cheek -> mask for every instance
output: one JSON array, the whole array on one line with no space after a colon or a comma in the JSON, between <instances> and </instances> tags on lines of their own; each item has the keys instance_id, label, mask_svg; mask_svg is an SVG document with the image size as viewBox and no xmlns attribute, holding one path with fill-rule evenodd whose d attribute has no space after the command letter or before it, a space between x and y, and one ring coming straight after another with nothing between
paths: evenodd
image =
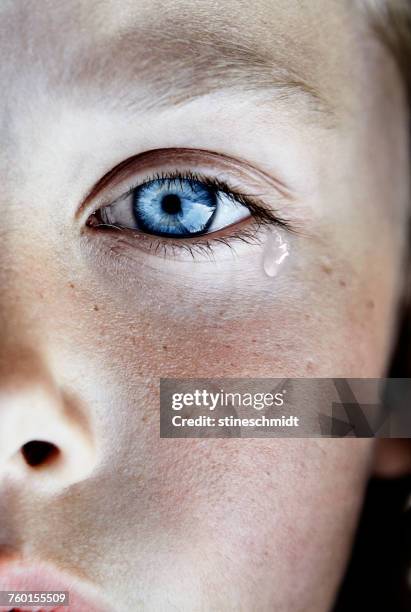
<instances>
[{"instance_id":1,"label":"cheek","mask_svg":"<svg viewBox=\"0 0 411 612\"><path fill-rule=\"evenodd\" d=\"M254 607L247 599L247 581L252 581L269 601L274 573L278 591L290 582L290 575L297 576L300 592L286 596L288 603L308 589L323 593L323 585L328 583L331 597L345 559L368 468L370 449L368 441L326 440L165 440L158 437L158 376L170 376L354 376L379 374L389 315L394 298L394 281L381 285L373 260L336 256L329 245L309 247L303 242L294 244L287 264L277 278L267 279L258 268L260 257L239 260L237 266L214 268L204 275L150 272L143 265L116 277L108 275L105 266L74 269L69 261L66 269L49 275L43 284L45 300L27 300L42 310L34 312L60 383L73 388L90 409L103 460L92 484L86 482L87 494L70 497L73 511L68 518L62 503L52 508L56 523L72 527L81 547L84 532L100 541L106 553L104 580L112 584L112 564L122 567L122 580L134 590L137 578L161 587L170 579L170 568L177 568L179 575L189 575L193 568L200 568L215 592L227 592L227 584L244 585L243 602L248 610ZM46 552L51 544L44 535L38 535ZM80 562L87 570L88 554ZM367 300L374 300L378 307L367 305ZM220 575L215 569L220 563L223 570ZM164 551L163 561L159 561L159 551Z\"/></svg>"},{"instance_id":2,"label":"cheek","mask_svg":"<svg viewBox=\"0 0 411 612\"><path fill-rule=\"evenodd\" d=\"M127 295L108 284L101 288L92 277L77 285L77 281L66 283L55 299L55 309L47 318L50 339L58 338L57 353L64 347L98 365L99 373L115 378L111 381L128 386L131 380L154 376L172 377L329 376L356 377L381 375L386 362L395 297L395 282L388 270L383 274L368 262L356 267L352 263L330 256L326 250L321 254L306 249L301 253L296 252L278 278L269 279L256 272L255 265L243 265L237 275L222 274L201 284L186 278L184 282L175 278L142 277ZM56 329L51 334L50 325Z\"/></svg>"},{"instance_id":3,"label":"cheek","mask_svg":"<svg viewBox=\"0 0 411 612\"><path fill-rule=\"evenodd\" d=\"M151 376L175 377L286 376L290 377L309 376L375 377L381 375L386 364L396 294L395 280L388 270L381 274L381 266L364 261L361 265L334 257L325 249L321 254L306 249L301 253L295 252L280 277L273 279L264 278L252 265L243 265L237 275L220 273L217 279L208 279L201 284L187 279L142 277L139 285L127 297L92 287L93 296L86 297L83 306L73 318L77 325L71 331L65 322L68 337L74 336L76 345L93 360L97 354L102 368L114 373L118 383L129 384L130 379Z\"/></svg>"}]
</instances>

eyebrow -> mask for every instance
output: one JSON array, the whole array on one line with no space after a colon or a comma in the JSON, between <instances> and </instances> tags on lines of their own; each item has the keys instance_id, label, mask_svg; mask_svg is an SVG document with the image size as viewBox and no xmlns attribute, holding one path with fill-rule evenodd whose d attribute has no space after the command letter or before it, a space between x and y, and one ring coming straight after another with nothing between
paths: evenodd
<instances>
[{"instance_id":1,"label":"eyebrow","mask_svg":"<svg viewBox=\"0 0 411 612\"><path fill-rule=\"evenodd\" d=\"M183 31L179 35L173 24L173 33L130 29L109 40L82 50L69 71L69 79L72 84L82 84L93 91L104 92L104 103L134 111L141 109L148 111L182 105L198 98L220 91L230 91L240 94L260 96L272 104L276 102L297 104L296 108L309 115L320 125L329 127L335 123L337 112L331 101L319 88L292 65L293 50L284 49L275 57L271 50L258 48L254 40L242 36L241 41L231 32L202 31L200 36L196 36L195 30L188 34Z\"/></svg>"}]
</instances>

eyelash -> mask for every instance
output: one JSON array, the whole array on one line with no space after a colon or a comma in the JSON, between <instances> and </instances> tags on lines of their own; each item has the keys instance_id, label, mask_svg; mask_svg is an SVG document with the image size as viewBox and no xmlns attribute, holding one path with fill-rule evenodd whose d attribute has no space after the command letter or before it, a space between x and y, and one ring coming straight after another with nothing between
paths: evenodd
<instances>
[{"instance_id":1,"label":"eyelash","mask_svg":"<svg viewBox=\"0 0 411 612\"><path fill-rule=\"evenodd\" d=\"M215 244L222 244L232 249L234 241L240 241L249 244L259 244L259 229L263 226L271 226L280 227L289 232L295 232L289 221L274 211L268 209L259 197L246 194L228 185L225 181L199 173L191 171L175 170L171 172L155 173L129 188L125 193L116 200L112 204L128 198L138 188L151 181L160 180L200 182L216 192L223 193L235 202L242 204L250 211L253 223L247 228L237 231L230 235L219 235L213 237L213 233L182 239L163 238L119 226L105 224L104 222L92 223L92 218L98 219L103 206L90 215L86 223L88 227L97 230L109 230L122 231L144 239L149 243L146 247L157 255L162 254L167 257L170 251L173 256L177 252L186 252L195 260L196 254L205 255L212 258ZM214 233L219 234L226 230L222 229Z\"/></svg>"}]
</instances>

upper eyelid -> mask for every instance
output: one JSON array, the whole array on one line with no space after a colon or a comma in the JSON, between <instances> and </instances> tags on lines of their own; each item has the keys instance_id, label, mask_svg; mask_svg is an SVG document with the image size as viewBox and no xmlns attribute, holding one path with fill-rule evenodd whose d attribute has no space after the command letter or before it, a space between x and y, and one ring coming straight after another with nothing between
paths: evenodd
<instances>
[{"instance_id":1,"label":"upper eyelid","mask_svg":"<svg viewBox=\"0 0 411 612\"><path fill-rule=\"evenodd\" d=\"M151 176L144 178L143 180L131 185L127 190L117 198L110 202L109 206L126 199L135 191L144 185L156 180L172 181L175 180L193 180L204 184L212 188L217 192L220 192L232 198L237 199L241 202L242 198L246 199L254 197L257 198L257 195L254 196L241 192L233 186L231 187L219 179L214 179L200 173L175 170L169 173L156 173Z\"/></svg>"},{"instance_id":2,"label":"upper eyelid","mask_svg":"<svg viewBox=\"0 0 411 612\"><path fill-rule=\"evenodd\" d=\"M231 158L223 154L200 149L168 148L152 150L130 157L113 168L94 184L88 192L77 210L75 217L78 218L82 216L85 210L107 187L120 184L128 178L135 175L137 171L136 165L141 173L145 166L153 167L154 160L159 167L163 163L170 165L170 157L176 165L180 163L186 166L190 165L189 157L196 158L199 165L199 156L204 155L206 159L205 164L216 161L223 165L232 166L238 163L240 172L257 175L279 193L283 199L293 201L295 197L291 190L280 180L259 169L254 168L249 162L243 160ZM109 205L113 200L104 202L99 202L99 206ZM115 201L120 200L120 196Z\"/></svg>"}]
</instances>

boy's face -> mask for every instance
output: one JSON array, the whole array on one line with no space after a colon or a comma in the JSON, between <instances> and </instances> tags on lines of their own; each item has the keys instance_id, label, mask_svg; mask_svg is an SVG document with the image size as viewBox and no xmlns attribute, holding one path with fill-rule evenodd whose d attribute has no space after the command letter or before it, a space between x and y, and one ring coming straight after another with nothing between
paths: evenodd
<instances>
[{"instance_id":1,"label":"boy's face","mask_svg":"<svg viewBox=\"0 0 411 612\"><path fill-rule=\"evenodd\" d=\"M45 561L92 583L121 610L328 610L341 576L372 455L370 442L342 440L159 440L158 377L377 377L383 375L388 362L400 286L405 238L408 168L405 103L398 74L390 58L367 30L366 18L353 3L326 0L190 1L97 1L44 2L3 0L0 10L0 100L1 245L0 258L0 550L6 571L9 560ZM141 183L169 173L206 176L258 201L259 207L288 222L287 227L245 219L224 223L215 236L177 239L95 228L96 212ZM55 444L61 455L39 468L27 467L19 450L25 442L41 439ZM121 162L149 151L112 175L83 203L98 181Z\"/></svg>"}]
</instances>

